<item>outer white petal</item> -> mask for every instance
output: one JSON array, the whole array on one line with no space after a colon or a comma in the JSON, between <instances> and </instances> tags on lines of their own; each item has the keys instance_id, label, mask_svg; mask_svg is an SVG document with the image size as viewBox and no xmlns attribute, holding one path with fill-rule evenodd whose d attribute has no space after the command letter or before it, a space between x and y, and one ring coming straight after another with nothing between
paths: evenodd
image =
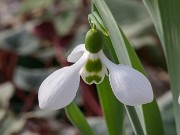
<instances>
[{"instance_id":1,"label":"outer white petal","mask_svg":"<svg viewBox=\"0 0 180 135\"><path fill-rule=\"evenodd\" d=\"M108 68L109 70L109 77L111 86L114 93L117 99L123 103L131 106L145 104L153 101L153 94L152 87L148 79L142 74L138 71L134 69L129 66L123 65L117 65L108 60L104 55L105 54L100 54L100 57L101 59Z\"/></svg>"},{"instance_id":2,"label":"outer white petal","mask_svg":"<svg viewBox=\"0 0 180 135\"><path fill-rule=\"evenodd\" d=\"M40 108L45 109L51 110L60 109L68 105L75 97L76 93L78 89L80 78L79 72L85 62L87 58L87 54L84 54L80 60L78 62L71 66L67 67L65 67L56 71L46 78L42 83L39 89L38 95L39 103Z\"/></svg>"},{"instance_id":3,"label":"outer white petal","mask_svg":"<svg viewBox=\"0 0 180 135\"><path fill-rule=\"evenodd\" d=\"M180 105L180 97L179 95L178 102Z\"/></svg>"},{"instance_id":4,"label":"outer white petal","mask_svg":"<svg viewBox=\"0 0 180 135\"><path fill-rule=\"evenodd\" d=\"M145 104L153 101L153 93L151 85L147 78L142 74L136 70L132 68L124 66L116 65L117 66L112 69L110 69L110 72L109 77L111 86L114 93L118 100L127 105L132 105L130 106Z\"/></svg>"},{"instance_id":5,"label":"outer white petal","mask_svg":"<svg viewBox=\"0 0 180 135\"><path fill-rule=\"evenodd\" d=\"M70 62L74 63L75 62L79 60L83 54L85 50L85 44L81 44L79 45L73 49L73 50L69 56L68 55L67 61Z\"/></svg>"}]
</instances>

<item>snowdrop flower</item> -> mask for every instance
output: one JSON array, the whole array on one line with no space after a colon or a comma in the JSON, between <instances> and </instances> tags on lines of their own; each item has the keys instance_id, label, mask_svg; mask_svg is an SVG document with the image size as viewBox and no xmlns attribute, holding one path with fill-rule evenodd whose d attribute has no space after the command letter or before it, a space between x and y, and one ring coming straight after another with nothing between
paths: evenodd
<instances>
[{"instance_id":1,"label":"snowdrop flower","mask_svg":"<svg viewBox=\"0 0 180 135\"><path fill-rule=\"evenodd\" d=\"M111 62L104 54L102 50L102 45L101 36L97 30L91 29L86 35L85 44L77 45L68 57L67 61L75 63L75 64L60 69L54 72L43 81L39 89L38 97L39 101L39 106L43 109L47 109L51 110L60 109L70 104L75 97L77 91L79 86L80 80L80 75L84 81L88 84L98 84L102 82L105 76L105 75L109 76L109 80L114 94L119 101L127 105L133 106L148 103L153 100L153 93L151 85L147 78L142 74L129 66L120 64L118 65Z\"/></svg>"}]
</instances>

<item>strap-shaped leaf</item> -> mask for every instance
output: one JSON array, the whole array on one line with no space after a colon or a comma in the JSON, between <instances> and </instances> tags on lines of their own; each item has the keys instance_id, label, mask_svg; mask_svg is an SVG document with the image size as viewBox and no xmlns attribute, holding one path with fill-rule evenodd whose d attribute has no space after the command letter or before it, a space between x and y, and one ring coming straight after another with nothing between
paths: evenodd
<instances>
[{"instance_id":1,"label":"strap-shaped leaf","mask_svg":"<svg viewBox=\"0 0 180 135\"><path fill-rule=\"evenodd\" d=\"M120 103L116 98L113 93L110 85L109 80L107 77L105 77L102 83L98 85L97 84L98 93L102 109L105 117L106 123L108 129L109 135L122 135L123 131L124 119L124 109L123 104Z\"/></svg>"},{"instance_id":2,"label":"strap-shaped leaf","mask_svg":"<svg viewBox=\"0 0 180 135\"><path fill-rule=\"evenodd\" d=\"M142 112L143 112L144 120L145 131L146 135L164 135L164 131L163 124L161 116L156 100L154 99L152 103L144 105L141 106ZM128 51L129 56L132 63L132 67L139 71L145 75L146 75L145 71L135 51L132 47L122 31L121 29L121 32L123 36L124 42L125 40L126 47Z\"/></svg>"},{"instance_id":3,"label":"strap-shaped leaf","mask_svg":"<svg viewBox=\"0 0 180 135\"><path fill-rule=\"evenodd\" d=\"M94 135L94 132L93 131L87 122L86 119L82 113L74 102L73 102L69 104L65 109L66 114L69 119L72 123L73 125L77 127L82 135Z\"/></svg>"},{"instance_id":4,"label":"strap-shaped leaf","mask_svg":"<svg viewBox=\"0 0 180 135\"><path fill-rule=\"evenodd\" d=\"M112 42L113 47L119 62L124 64L131 65L138 70L143 73L144 73L143 67L142 66L136 54L131 46L128 41L126 37L122 34L117 25L112 15L104 1L105 0L93 0L95 4L96 5L100 15L101 16L105 26L109 32L110 38ZM156 135L160 134L163 135L164 133L162 121L159 109L157 105L156 100L155 99L152 103L145 105L144 105L141 107L139 112L143 112L139 114L139 115L141 122L144 127L145 133L148 135ZM138 135L139 129L135 129L135 131ZM133 112L131 116L132 118L133 116ZM138 123L137 121L134 123Z\"/></svg>"},{"instance_id":5,"label":"strap-shaped leaf","mask_svg":"<svg viewBox=\"0 0 180 135\"><path fill-rule=\"evenodd\" d=\"M162 43L168 66L168 68L170 76L171 88L173 95L173 101L175 118L177 133L177 135L180 135L180 107L178 104L178 97L180 93L180 81L179 83L180 77L180 13L180 0L143 0L144 3L150 14L154 24L156 28L156 30Z\"/></svg>"}]
</instances>

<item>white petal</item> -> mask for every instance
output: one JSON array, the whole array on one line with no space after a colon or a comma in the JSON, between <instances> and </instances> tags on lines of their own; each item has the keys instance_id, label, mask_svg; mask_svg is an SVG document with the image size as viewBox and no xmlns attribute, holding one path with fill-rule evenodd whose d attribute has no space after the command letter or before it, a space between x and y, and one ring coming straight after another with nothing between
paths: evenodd
<instances>
[{"instance_id":1,"label":"white petal","mask_svg":"<svg viewBox=\"0 0 180 135\"><path fill-rule=\"evenodd\" d=\"M138 71L134 69L129 66L120 64L121 65L117 65L113 63L108 59L107 58L102 51L100 53L99 51L99 56L102 61L109 70L109 77L111 86L114 93L118 100L127 105L131 105L131 106L149 103L150 102L152 102L153 98L153 94L152 87L149 81L143 74Z\"/></svg>"},{"instance_id":2,"label":"white petal","mask_svg":"<svg viewBox=\"0 0 180 135\"><path fill-rule=\"evenodd\" d=\"M144 104L152 102L153 98L153 94L152 87L148 79L142 74L136 70L130 67L118 65L115 65L110 71L109 77L111 86L114 93L118 100L127 105L129 105L131 106Z\"/></svg>"},{"instance_id":3,"label":"white petal","mask_svg":"<svg viewBox=\"0 0 180 135\"><path fill-rule=\"evenodd\" d=\"M73 50L69 56L68 55L67 61L70 62L74 63L75 62L79 60L83 54L85 50L85 44L81 44L79 45L73 49Z\"/></svg>"},{"instance_id":4,"label":"white petal","mask_svg":"<svg viewBox=\"0 0 180 135\"><path fill-rule=\"evenodd\" d=\"M180 105L180 97L179 95L178 102Z\"/></svg>"},{"instance_id":5,"label":"white petal","mask_svg":"<svg viewBox=\"0 0 180 135\"><path fill-rule=\"evenodd\" d=\"M62 68L56 71L46 78L42 83L39 89L38 95L39 103L40 108L45 109L53 110L58 109L60 109L68 105L75 97L76 93L78 89L80 78L79 72L83 65L86 61L87 57L87 54L84 54L81 59L71 66Z\"/></svg>"}]
</instances>

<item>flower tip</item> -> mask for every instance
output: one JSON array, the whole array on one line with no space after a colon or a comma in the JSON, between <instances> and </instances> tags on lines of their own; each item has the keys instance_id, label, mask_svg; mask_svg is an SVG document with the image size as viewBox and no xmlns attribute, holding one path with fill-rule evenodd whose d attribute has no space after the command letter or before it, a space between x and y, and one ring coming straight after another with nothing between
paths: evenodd
<instances>
[{"instance_id":1,"label":"flower tip","mask_svg":"<svg viewBox=\"0 0 180 135\"><path fill-rule=\"evenodd\" d=\"M38 97L39 104L39 108L42 109L48 109L48 105L42 100L40 99L42 98Z\"/></svg>"},{"instance_id":2,"label":"flower tip","mask_svg":"<svg viewBox=\"0 0 180 135\"><path fill-rule=\"evenodd\" d=\"M144 94L144 102L141 103L144 104L150 103L154 100L154 96L152 87L150 83L149 81L149 87L147 84L146 91L148 93Z\"/></svg>"},{"instance_id":3,"label":"flower tip","mask_svg":"<svg viewBox=\"0 0 180 135\"><path fill-rule=\"evenodd\" d=\"M146 90L145 88L146 92L146 93L143 94L144 93L141 93L142 95L138 98L142 98L141 99L133 101L135 102L133 103L137 102L136 106L137 105L141 105L150 103L154 100L154 96L152 87L149 81L149 85L146 85Z\"/></svg>"},{"instance_id":4,"label":"flower tip","mask_svg":"<svg viewBox=\"0 0 180 135\"><path fill-rule=\"evenodd\" d=\"M43 104L39 103L39 108L42 109L46 109L46 108L45 104Z\"/></svg>"},{"instance_id":5,"label":"flower tip","mask_svg":"<svg viewBox=\"0 0 180 135\"><path fill-rule=\"evenodd\" d=\"M85 50L85 44L81 44L79 45L73 49L73 50L69 56L67 57L67 61L73 63L77 62L83 55Z\"/></svg>"},{"instance_id":6,"label":"flower tip","mask_svg":"<svg viewBox=\"0 0 180 135\"><path fill-rule=\"evenodd\" d=\"M39 100L39 108L45 110L54 110L61 109L59 106L59 108L55 106L53 106L44 102L41 102L41 100ZM63 108L63 107L62 106L62 108Z\"/></svg>"},{"instance_id":7,"label":"flower tip","mask_svg":"<svg viewBox=\"0 0 180 135\"><path fill-rule=\"evenodd\" d=\"M140 104L139 105L151 103L154 99L153 92L151 92L153 93L149 95L149 96L144 100L145 101Z\"/></svg>"}]
</instances>

